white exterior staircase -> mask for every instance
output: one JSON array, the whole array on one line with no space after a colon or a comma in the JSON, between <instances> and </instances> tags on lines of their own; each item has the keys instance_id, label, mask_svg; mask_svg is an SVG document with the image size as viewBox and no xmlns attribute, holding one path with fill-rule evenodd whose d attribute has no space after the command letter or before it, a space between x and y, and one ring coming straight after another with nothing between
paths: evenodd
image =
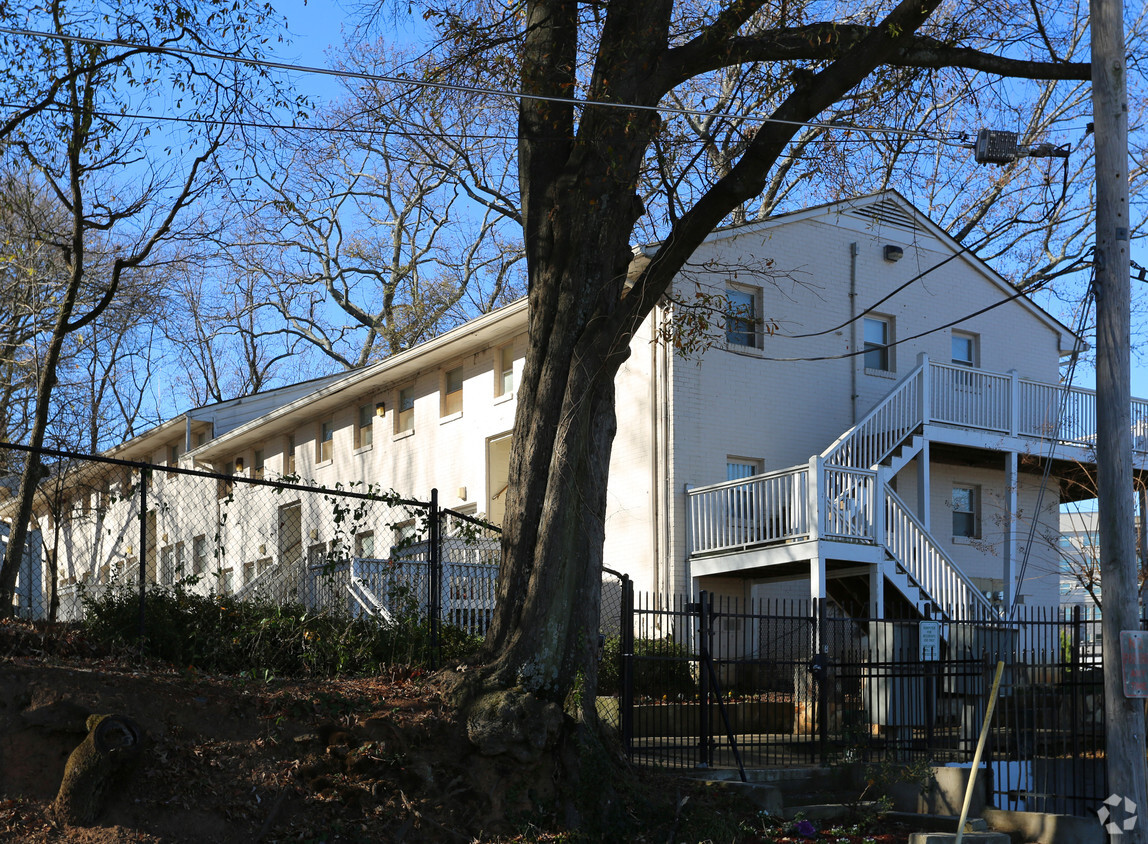
<instances>
[{"instance_id":1,"label":"white exterior staircase","mask_svg":"<svg viewBox=\"0 0 1148 844\"><path fill-rule=\"evenodd\" d=\"M881 549L880 569L885 583L893 585L921 613L944 619L997 618L999 613L929 533L925 525L890 487L889 480L923 451L933 432L977 433L1038 452L1052 446L1087 450L1095 439L1095 393L1073 387L1066 396L1062 387L1019 378L1015 372L1000 374L955 365L931 363L923 354L916 368L904 378L864 418L806 464L747 478L691 489L688 493L689 555L696 558L774 548L810 541L874 545ZM1133 400L1132 417L1136 430L1148 430L1148 401ZM1148 437L1135 442L1136 452L1148 452Z\"/></svg>"}]
</instances>

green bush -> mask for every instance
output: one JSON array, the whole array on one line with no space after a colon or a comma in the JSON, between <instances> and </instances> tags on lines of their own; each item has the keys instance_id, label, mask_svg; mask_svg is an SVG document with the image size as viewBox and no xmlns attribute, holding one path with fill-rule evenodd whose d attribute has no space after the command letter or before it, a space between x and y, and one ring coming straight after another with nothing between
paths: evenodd
<instances>
[{"instance_id":1,"label":"green bush","mask_svg":"<svg viewBox=\"0 0 1148 844\"><path fill-rule=\"evenodd\" d=\"M222 674L256 673L262 676L328 676L373 674L386 665L430 666L432 657L428 625L410 616L393 625L382 625L371 619L311 614L300 604L277 604L266 601L238 601L226 596L202 595L177 587L149 587L145 604L145 645L147 654L174 664ZM92 637L111 644L135 642L139 625L139 592L130 584L111 588L100 596L85 596L85 627ZM452 662L477 648L480 640L455 628L443 626L440 631L441 658Z\"/></svg>"},{"instance_id":2,"label":"green bush","mask_svg":"<svg viewBox=\"0 0 1148 844\"><path fill-rule=\"evenodd\" d=\"M697 693L697 684L691 669L693 662L689 650L669 637L654 639L637 639L634 643L634 693L636 697L661 698L667 696L676 698L680 695L692 696ZM621 691L621 646L620 637L606 637L598 677L598 694L605 696L618 695Z\"/></svg>"}]
</instances>

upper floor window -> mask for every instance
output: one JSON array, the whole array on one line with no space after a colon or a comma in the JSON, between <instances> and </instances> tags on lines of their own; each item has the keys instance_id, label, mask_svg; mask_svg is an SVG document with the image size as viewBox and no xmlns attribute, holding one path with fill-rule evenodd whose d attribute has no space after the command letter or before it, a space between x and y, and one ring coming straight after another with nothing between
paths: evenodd
<instances>
[{"instance_id":1,"label":"upper floor window","mask_svg":"<svg viewBox=\"0 0 1148 844\"><path fill-rule=\"evenodd\" d=\"M374 409L372 405L366 404L358 407L356 413L355 436L355 449L370 447L373 442Z\"/></svg>"},{"instance_id":2,"label":"upper floor window","mask_svg":"<svg viewBox=\"0 0 1148 844\"><path fill-rule=\"evenodd\" d=\"M294 435L289 435L287 439L286 450L284 457L284 475L296 475L296 439Z\"/></svg>"},{"instance_id":3,"label":"upper floor window","mask_svg":"<svg viewBox=\"0 0 1148 844\"><path fill-rule=\"evenodd\" d=\"M750 348L759 348L757 327L759 318L759 310L758 306L760 291L754 288L730 287L725 292L727 303L727 311L725 316L726 338L728 346L738 346Z\"/></svg>"},{"instance_id":4,"label":"upper floor window","mask_svg":"<svg viewBox=\"0 0 1148 844\"><path fill-rule=\"evenodd\" d=\"M891 348L893 337L893 321L891 317L874 315L863 318L864 348L864 368L884 372L893 372Z\"/></svg>"},{"instance_id":5,"label":"upper floor window","mask_svg":"<svg viewBox=\"0 0 1148 844\"><path fill-rule=\"evenodd\" d=\"M400 433L414 430L414 387L409 387L400 390L399 394L398 411L396 415L396 433Z\"/></svg>"},{"instance_id":6,"label":"upper floor window","mask_svg":"<svg viewBox=\"0 0 1148 844\"><path fill-rule=\"evenodd\" d=\"M255 479L263 479L265 475L265 451L262 449L255 449L253 457L252 476Z\"/></svg>"},{"instance_id":7,"label":"upper floor window","mask_svg":"<svg viewBox=\"0 0 1148 844\"><path fill-rule=\"evenodd\" d=\"M977 336L969 333L954 331L952 335L952 364L973 367L978 366L978 347Z\"/></svg>"},{"instance_id":8,"label":"upper floor window","mask_svg":"<svg viewBox=\"0 0 1148 844\"><path fill-rule=\"evenodd\" d=\"M444 376L442 405L441 412L443 416L449 416L461 412L463 408L463 368L459 366L445 372Z\"/></svg>"},{"instance_id":9,"label":"upper floor window","mask_svg":"<svg viewBox=\"0 0 1148 844\"><path fill-rule=\"evenodd\" d=\"M951 504L952 510L952 533L954 537L975 538L979 536L979 491L977 487L971 486L953 486Z\"/></svg>"},{"instance_id":10,"label":"upper floor window","mask_svg":"<svg viewBox=\"0 0 1148 844\"><path fill-rule=\"evenodd\" d=\"M497 375L496 386L496 396L511 395L515 390L514 364L514 350L512 344L498 349L496 356Z\"/></svg>"},{"instance_id":11,"label":"upper floor window","mask_svg":"<svg viewBox=\"0 0 1148 844\"><path fill-rule=\"evenodd\" d=\"M333 445L334 425L332 421L326 421L321 423L316 453L316 460L319 462L325 462L333 459Z\"/></svg>"}]
</instances>

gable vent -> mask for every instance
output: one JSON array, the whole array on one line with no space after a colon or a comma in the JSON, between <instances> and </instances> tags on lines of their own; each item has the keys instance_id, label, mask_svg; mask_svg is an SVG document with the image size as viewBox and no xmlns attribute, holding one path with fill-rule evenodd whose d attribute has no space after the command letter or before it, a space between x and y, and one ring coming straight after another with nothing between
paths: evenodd
<instances>
[{"instance_id":1,"label":"gable vent","mask_svg":"<svg viewBox=\"0 0 1148 844\"><path fill-rule=\"evenodd\" d=\"M924 233L925 229L918 225L912 215L897 203L891 200L882 200L862 207L850 209L849 213L869 220L876 224L893 226L910 231Z\"/></svg>"}]
</instances>

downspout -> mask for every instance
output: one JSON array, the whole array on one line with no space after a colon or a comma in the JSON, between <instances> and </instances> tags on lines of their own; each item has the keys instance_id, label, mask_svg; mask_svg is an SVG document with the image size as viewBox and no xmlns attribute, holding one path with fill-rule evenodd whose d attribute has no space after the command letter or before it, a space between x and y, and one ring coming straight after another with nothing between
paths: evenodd
<instances>
[{"instance_id":1,"label":"downspout","mask_svg":"<svg viewBox=\"0 0 1148 844\"><path fill-rule=\"evenodd\" d=\"M857 406L858 396L858 375L857 371L859 363L863 361L863 357L855 353L859 350L858 341L857 319L856 308L857 260L859 253L859 246L857 242L852 242L849 247L850 255L850 287L849 291L850 325L851 336L850 341L850 347L854 354L851 358L851 424L855 425L858 420Z\"/></svg>"},{"instance_id":2,"label":"downspout","mask_svg":"<svg viewBox=\"0 0 1148 844\"><path fill-rule=\"evenodd\" d=\"M650 347L650 374L649 387L651 455L650 468L651 474L649 487L651 516L650 521L651 537L652 583L656 592L660 591L659 565L660 557L660 486L659 411L657 319L659 309L656 305L650 315L652 341Z\"/></svg>"}]
</instances>

